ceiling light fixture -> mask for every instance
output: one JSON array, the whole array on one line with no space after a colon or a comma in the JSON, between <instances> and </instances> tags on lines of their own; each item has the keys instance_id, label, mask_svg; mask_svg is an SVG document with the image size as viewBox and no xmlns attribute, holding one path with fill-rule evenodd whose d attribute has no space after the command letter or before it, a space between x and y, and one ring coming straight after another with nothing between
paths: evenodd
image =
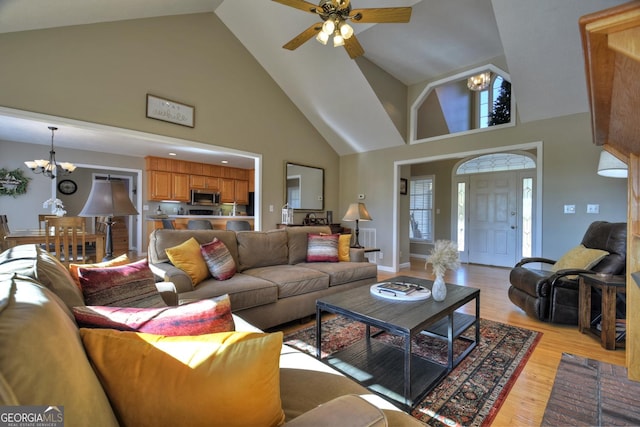
<instances>
[{"instance_id":1,"label":"ceiling light fixture","mask_svg":"<svg viewBox=\"0 0 640 427\"><path fill-rule=\"evenodd\" d=\"M480 91L484 90L489 86L491 79L491 72L488 71L469 77L467 81L467 86L469 90L476 91Z\"/></svg>"},{"instance_id":2,"label":"ceiling light fixture","mask_svg":"<svg viewBox=\"0 0 640 427\"><path fill-rule=\"evenodd\" d=\"M351 9L349 5L349 1L344 1L328 0L320 4L325 13L320 15L324 21L321 29L316 37L317 41L324 45L326 45L330 37L333 37L333 46L336 47L344 46L346 40L352 37L354 33L353 29L345 20L354 18L349 16Z\"/></svg>"},{"instance_id":3,"label":"ceiling light fixture","mask_svg":"<svg viewBox=\"0 0 640 427\"><path fill-rule=\"evenodd\" d=\"M73 172L77 168L74 164L67 162L57 163L55 158L54 141L54 132L59 128L50 126L47 128L51 130L51 148L49 154L49 161L42 159L31 161L24 161L25 165L32 170L36 174L40 173L54 180L58 174L67 175Z\"/></svg>"}]
</instances>

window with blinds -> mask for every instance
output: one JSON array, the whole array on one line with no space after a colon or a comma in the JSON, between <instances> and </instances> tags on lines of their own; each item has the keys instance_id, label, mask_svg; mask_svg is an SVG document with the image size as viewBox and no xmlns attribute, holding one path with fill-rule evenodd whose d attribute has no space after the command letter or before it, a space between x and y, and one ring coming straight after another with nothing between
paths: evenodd
<instances>
[{"instance_id":1,"label":"window with blinds","mask_svg":"<svg viewBox=\"0 0 640 427\"><path fill-rule=\"evenodd\" d=\"M410 183L410 206L409 210L410 214L410 239L418 241L433 242L433 204L434 180L433 176L423 176L421 177L412 177Z\"/></svg>"}]
</instances>

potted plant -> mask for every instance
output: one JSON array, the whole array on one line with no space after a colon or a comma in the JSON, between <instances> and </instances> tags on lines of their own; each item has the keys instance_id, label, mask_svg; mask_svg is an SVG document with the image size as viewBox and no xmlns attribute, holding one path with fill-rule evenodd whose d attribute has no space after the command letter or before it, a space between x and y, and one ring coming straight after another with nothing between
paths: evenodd
<instances>
[{"instance_id":1,"label":"potted plant","mask_svg":"<svg viewBox=\"0 0 640 427\"><path fill-rule=\"evenodd\" d=\"M427 259L425 265L425 270L428 264L432 264L432 270L435 276L435 279L432 288L432 295L435 301L443 301L446 297L446 285L444 281L444 275L448 269L457 269L460 265L458 248L456 244L448 240L438 240L431 251L430 255Z\"/></svg>"}]
</instances>

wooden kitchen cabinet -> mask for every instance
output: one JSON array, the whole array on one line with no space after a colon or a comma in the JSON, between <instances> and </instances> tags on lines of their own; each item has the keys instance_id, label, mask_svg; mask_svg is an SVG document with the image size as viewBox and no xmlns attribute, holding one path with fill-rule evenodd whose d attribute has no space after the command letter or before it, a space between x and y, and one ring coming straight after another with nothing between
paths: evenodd
<instances>
[{"instance_id":1,"label":"wooden kitchen cabinet","mask_svg":"<svg viewBox=\"0 0 640 427\"><path fill-rule=\"evenodd\" d=\"M190 175L190 188L194 189L198 189L220 191L220 179L217 177L198 175Z\"/></svg>"},{"instance_id":2,"label":"wooden kitchen cabinet","mask_svg":"<svg viewBox=\"0 0 640 427\"><path fill-rule=\"evenodd\" d=\"M233 203L235 200L235 179L221 178L220 181L220 199L221 203Z\"/></svg>"},{"instance_id":3,"label":"wooden kitchen cabinet","mask_svg":"<svg viewBox=\"0 0 640 427\"><path fill-rule=\"evenodd\" d=\"M185 174L160 171L148 171L148 196L149 200L162 200L189 201L190 196L189 179L189 175Z\"/></svg>"},{"instance_id":4,"label":"wooden kitchen cabinet","mask_svg":"<svg viewBox=\"0 0 640 427\"><path fill-rule=\"evenodd\" d=\"M248 201L249 181L245 180L235 180L235 184L234 188L235 194L235 200L237 204L243 205L247 205Z\"/></svg>"}]
</instances>

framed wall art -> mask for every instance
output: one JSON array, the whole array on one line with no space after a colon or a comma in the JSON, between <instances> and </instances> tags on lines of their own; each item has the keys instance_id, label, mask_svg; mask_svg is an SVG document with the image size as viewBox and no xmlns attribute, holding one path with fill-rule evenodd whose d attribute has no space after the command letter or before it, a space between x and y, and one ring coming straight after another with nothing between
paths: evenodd
<instances>
[{"instance_id":1,"label":"framed wall art","mask_svg":"<svg viewBox=\"0 0 640 427\"><path fill-rule=\"evenodd\" d=\"M173 123L193 128L195 124L194 121L194 107L156 96L155 95L147 94L146 113L146 117L154 119Z\"/></svg>"},{"instance_id":2,"label":"framed wall art","mask_svg":"<svg viewBox=\"0 0 640 427\"><path fill-rule=\"evenodd\" d=\"M401 178L400 179L400 194L402 195L406 195L407 193L407 187L408 183L407 179Z\"/></svg>"}]
</instances>

